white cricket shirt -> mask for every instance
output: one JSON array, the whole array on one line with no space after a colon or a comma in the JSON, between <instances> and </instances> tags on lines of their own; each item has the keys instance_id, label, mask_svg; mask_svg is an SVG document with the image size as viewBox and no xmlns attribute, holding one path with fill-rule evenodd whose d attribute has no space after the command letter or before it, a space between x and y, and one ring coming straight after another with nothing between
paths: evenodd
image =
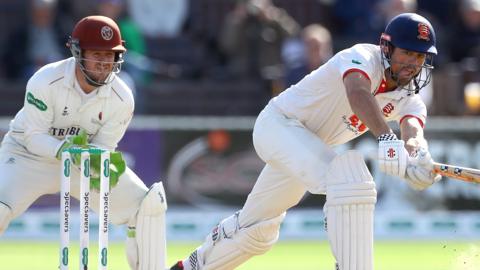
<instances>
[{"instance_id":1,"label":"white cricket shirt","mask_svg":"<svg viewBox=\"0 0 480 270\"><path fill-rule=\"evenodd\" d=\"M384 69L381 58L380 47L372 44L358 44L338 53L326 63L308 75L297 84L292 86L273 99L271 103L283 112L287 117L297 119L308 129L315 133L326 143L330 145L336 145L345 143L365 133L368 129L353 112L348 101L343 79L349 72L356 71L364 73L371 81L371 91L380 106L386 120L400 122L407 117L415 117L424 125L427 113L425 104L418 95L408 95L408 91L400 89L382 93L385 89L384 78Z\"/></svg>"}]
</instances>

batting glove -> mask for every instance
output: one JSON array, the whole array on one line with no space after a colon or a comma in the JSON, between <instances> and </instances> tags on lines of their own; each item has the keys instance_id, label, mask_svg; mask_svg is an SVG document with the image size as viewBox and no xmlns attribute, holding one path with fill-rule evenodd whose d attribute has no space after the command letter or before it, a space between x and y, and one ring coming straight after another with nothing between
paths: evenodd
<instances>
[{"instance_id":1,"label":"batting glove","mask_svg":"<svg viewBox=\"0 0 480 270\"><path fill-rule=\"evenodd\" d=\"M404 144L404 140L398 140L394 133L389 134L384 134L378 137L379 148L378 151L378 159L380 170L388 175L397 176L404 179L405 175L409 156Z\"/></svg>"},{"instance_id":2,"label":"batting glove","mask_svg":"<svg viewBox=\"0 0 480 270\"><path fill-rule=\"evenodd\" d=\"M433 160L430 154L427 149L422 148L417 152L417 156L409 159L409 163L407 167L405 179L409 185L411 187L416 190L423 190L433 184L437 182L441 179L441 175L437 174L433 172Z\"/></svg>"}]
</instances>

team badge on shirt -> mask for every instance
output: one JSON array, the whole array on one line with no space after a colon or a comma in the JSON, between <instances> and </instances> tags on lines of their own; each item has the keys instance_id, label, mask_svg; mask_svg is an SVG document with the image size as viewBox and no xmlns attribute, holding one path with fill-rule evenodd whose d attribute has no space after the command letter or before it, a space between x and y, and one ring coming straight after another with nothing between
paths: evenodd
<instances>
[{"instance_id":1,"label":"team badge on shirt","mask_svg":"<svg viewBox=\"0 0 480 270\"><path fill-rule=\"evenodd\" d=\"M385 105L382 110L383 114L385 117L389 117L391 112L393 111L395 107L394 107L392 103L389 103Z\"/></svg>"}]
</instances>

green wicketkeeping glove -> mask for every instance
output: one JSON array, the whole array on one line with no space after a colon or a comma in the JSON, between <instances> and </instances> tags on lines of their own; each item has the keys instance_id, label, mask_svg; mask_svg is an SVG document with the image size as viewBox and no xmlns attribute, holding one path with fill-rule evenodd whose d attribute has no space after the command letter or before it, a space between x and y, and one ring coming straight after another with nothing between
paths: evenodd
<instances>
[{"instance_id":1,"label":"green wicketkeeping glove","mask_svg":"<svg viewBox=\"0 0 480 270\"><path fill-rule=\"evenodd\" d=\"M56 157L59 161L61 158L62 152L67 149L73 147L88 148L88 136L87 132L83 129L81 129L78 135L66 137L62 145L56 154ZM80 165L81 154L79 153L72 153L71 156L72 163L78 166Z\"/></svg>"},{"instance_id":2,"label":"green wicketkeeping glove","mask_svg":"<svg viewBox=\"0 0 480 270\"><path fill-rule=\"evenodd\" d=\"M120 176L125 172L126 168L126 164L124 160L121 152L116 151L110 153L110 164L109 168L110 178L110 188L114 187L118 182ZM100 163L101 161L100 154L91 154L90 158L91 170L90 187L100 191Z\"/></svg>"}]
</instances>

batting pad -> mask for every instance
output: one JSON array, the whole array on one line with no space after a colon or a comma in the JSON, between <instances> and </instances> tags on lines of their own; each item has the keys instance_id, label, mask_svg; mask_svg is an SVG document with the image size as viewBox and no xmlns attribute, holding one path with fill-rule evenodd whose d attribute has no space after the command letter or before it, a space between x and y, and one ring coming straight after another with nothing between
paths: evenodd
<instances>
[{"instance_id":1,"label":"batting pad","mask_svg":"<svg viewBox=\"0 0 480 270\"><path fill-rule=\"evenodd\" d=\"M1 202L0 203L0 236L2 235L7 228L10 222L12 213L11 209L5 204Z\"/></svg>"},{"instance_id":2,"label":"batting pad","mask_svg":"<svg viewBox=\"0 0 480 270\"><path fill-rule=\"evenodd\" d=\"M138 267L136 270L166 270L166 238L165 215L167 208L166 198L162 182L158 182L153 185L142 202L137 217L135 237L138 248Z\"/></svg>"},{"instance_id":3,"label":"batting pad","mask_svg":"<svg viewBox=\"0 0 480 270\"><path fill-rule=\"evenodd\" d=\"M279 227L285 216L285 213L277 217L260 222L245 228L240 228L238 221L238 212L220 222L207 237L203 245L193 252L192 254L184 263L185 270L233 270L253 256L262 254L268 251L276 242L279 236Z\"/></svg>"},{"instance_id":4,"label":"batting pad","mask_svg":"<svg viewBox=\"0 0 480 270\"><path fill-rule=\"evenodd\" d=\"M361 155L357 152L353 151L337 156L330 165L327 175L327 201L325 205L325 209L327 220L327 233L331 248L337 262L339 270L373 270L373 232L374 206L376 202L376 194L375 185L371 176Z\"/></svg>"}]
</instances>

